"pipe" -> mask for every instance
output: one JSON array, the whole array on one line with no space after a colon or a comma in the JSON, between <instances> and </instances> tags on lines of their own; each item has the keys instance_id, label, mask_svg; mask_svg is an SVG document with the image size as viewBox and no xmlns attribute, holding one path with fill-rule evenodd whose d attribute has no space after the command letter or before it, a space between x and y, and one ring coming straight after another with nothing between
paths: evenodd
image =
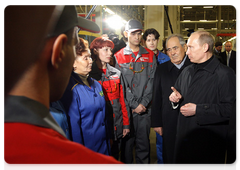
<instances>
[{"instance_id":1,"label":"pipe","mask_svg":"<svg viewBox=\"0 0 240 170\"><path fill-rule=\"evenodd\" d=\"M93 11L94 11L97 6L98 5L94 5L89 12L85 18L85 19L89 19L88 18Z\"/></svg>"},{"instance_id":2,"label":"pipe","mask_svg":"<svg viewBox=\"0 0 240 170\"><path fill-rule=\"evenodd\" d=\"M167 8L164 4L164 7L167 17L169 24L170 30L171 28L171 32L173 35L173 31L171 23L169 17L167 9Z\"/></svg>"}]
</instances>

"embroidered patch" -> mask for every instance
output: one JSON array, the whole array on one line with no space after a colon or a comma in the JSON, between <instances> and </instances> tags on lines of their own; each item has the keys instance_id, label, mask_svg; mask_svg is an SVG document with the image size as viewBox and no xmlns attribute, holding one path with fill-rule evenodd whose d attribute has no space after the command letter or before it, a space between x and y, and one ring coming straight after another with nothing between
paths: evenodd
<instances>
[{"instance_id":1,"label":"embroidered patch","mask_svg":"<svg viewBox=\"0 0 240 170\"><path fill-rule=\"evenodd\" d=\"M102 91L98 93L101 95L99 96L104 96L103 91Z\"/></svg>"},{"instance_id":2,"label":"embroidered patch","mask_svg":"<svg viewBox=\"0 0 240 170\"><path fill-rule=\"evenodd\" d=\"M117 75L112 75L114 76L110 76L114 79L116 79L120 77Z\"/></svg>"},{"instance_id":3,"label":"embroidered patch","mask_svg":"<svg viewBox=\"0 0 240 170\"><path fill-rule=\"evenodd\" d=\"M140 61L144 62L148 62L149 60L149 58L147 57L142 57L141 56Z\"/></svg>"}]
</instances>

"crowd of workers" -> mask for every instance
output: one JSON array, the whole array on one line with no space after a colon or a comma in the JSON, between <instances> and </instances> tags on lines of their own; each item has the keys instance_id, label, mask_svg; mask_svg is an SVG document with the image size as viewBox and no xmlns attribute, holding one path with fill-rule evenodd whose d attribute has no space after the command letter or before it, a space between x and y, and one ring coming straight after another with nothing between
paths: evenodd
<instances>
[{"instance_id":1,"label":"crowd of workers","mask_svg":"<svg viewBox=\"0 0 240 170\"><path fill-rule=\"evenodd\" d=\"M123 30L123 36L119 43L112 42L108 36L104 35L95 39L90 43L83 39L78 37L79 28L98 33L99 28L92 22L77 16L75 6L65 6L52 29L46 28L46 37L40 45L41 49L34 61L28 65L19 78L11 88L5 90L5 161L10 163L134 163L134 155L136 163L150 163L150 128L152 127L156 133L158 163L233 163L236 158L236 51L233 51L231 41L225 44L226 51L220 52L219 46L223 46L220 42L215 43L214 38L209 32L199 31L192 33L187 41L179 34L172 34L165 41L162 52L157 49L160 35L156 29L152 28L144 30L142 24L134 19L129 20ZM5 59L12 57L6 54ZM8 7L7 11L15 7ZM11 82L6 81L5 85Z\"/></svg>"}]
</instances>

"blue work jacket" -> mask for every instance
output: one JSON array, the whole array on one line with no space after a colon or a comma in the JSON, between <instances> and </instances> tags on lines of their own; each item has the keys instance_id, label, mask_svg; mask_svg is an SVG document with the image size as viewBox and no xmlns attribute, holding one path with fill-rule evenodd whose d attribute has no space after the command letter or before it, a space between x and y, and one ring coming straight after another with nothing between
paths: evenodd
<instances>
[{"instance_id":1,"label":"blue work jacket","mask_svg":"<svg viewBox=\"0 0 240 170\"><path fill-rule=\"evenodd\" d=\"M70 124L70 129L72 140L81 144L94 151L104 154L108 155L110 154L109 149L109 145L108 126L106 112L106 104L104 96L101 85L95 80L88 76L89 87L84 84L80 78L76 73L72 72L70 80L66 90L61 100L66 110Z\"/></svg>"}]
</instances>

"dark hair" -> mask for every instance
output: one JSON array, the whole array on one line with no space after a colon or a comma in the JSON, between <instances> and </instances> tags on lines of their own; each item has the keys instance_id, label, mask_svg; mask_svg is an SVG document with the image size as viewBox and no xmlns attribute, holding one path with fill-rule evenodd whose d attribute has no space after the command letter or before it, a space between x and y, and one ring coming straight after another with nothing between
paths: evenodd
<instances>
[{"instance_id":1,"label":"dark hair","mask_svg":"<svg viewBox=\"0 0 240 170\"><path fill-rule=\"evenodd\" d=\"M219 41L215 43L215 47L222 46L222 42Z\"/></svg>"},{"instance_id":2,"label":"dark hair","mask_svg":"<svg viewBox=\"0 0 240 170\"><path fill-rule=\"evenodd\" d=\"M149 28L151 29L148 29L144 32L143 37L143 38L146 42L147 37L149 34L153 34L155 37L155 39L159 39L160 35L156 29L152 28Z\"/></svg>"},{"instance_id":3,"label":"dark hair","mask_svg":"<svg viewBox=\"0 0 240 170\"><path fill-rule=\"evenodd\" d=\"M114 48L114 44L110 39L102 37L97 37L99 38L96 38L91 42L90 47L91 53L93 60L95 60L97 56L94 52L94 49L100 49L106 46L109 47L113 48L112 49Z\"/></svg>"},{"instance_id":4,"label":"dark hair","mask_svg":"<svg viewBox=\"0 0 240 170\"><path fill-rule=\"evenodd\" d=\"M84 40L83 38L79 38L79 43L75 46L76 52L76 54L81 56L83 52L85 52L89 50L89 46L88 48L89 44L88 46L88 41Z\"/></svg>"}]
</instances>

